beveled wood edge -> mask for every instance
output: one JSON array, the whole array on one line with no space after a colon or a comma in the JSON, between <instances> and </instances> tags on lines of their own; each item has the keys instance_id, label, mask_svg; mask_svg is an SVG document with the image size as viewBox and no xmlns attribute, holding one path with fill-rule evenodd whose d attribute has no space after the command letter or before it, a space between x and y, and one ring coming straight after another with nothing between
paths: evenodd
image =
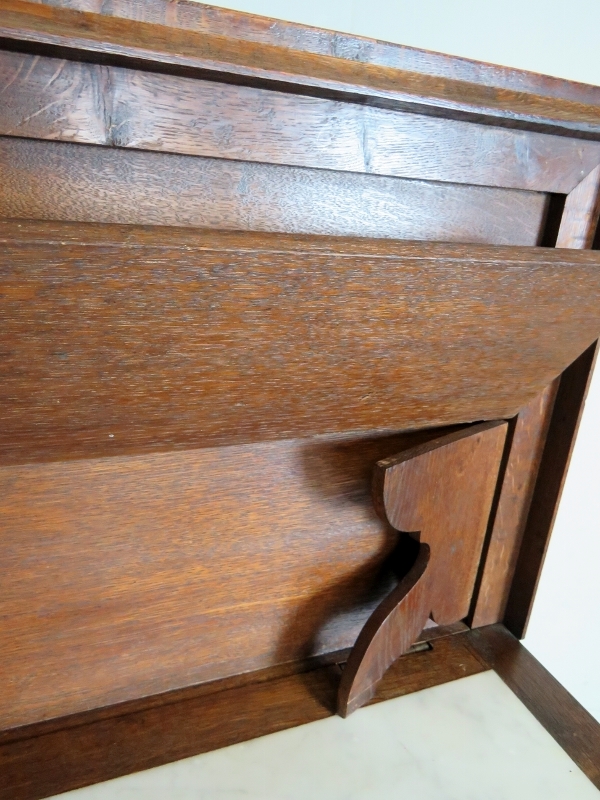
<instances>
[{"instance_id":1,"label":"beveled wood edge","mask_svg":"<svg viewBox=\"0 0 600 800\"><path fill-rule=\"evenodd\" d=\"M561 375L556 397L521 546L509 595L503 623L512 634L520 639L525 636L560 500L598 352L598 340L585 350Z\"/></svg>"},{"instance_id":2,"label":"beveled wood edge","mask_svg":"<svg viewBox=\"0 0 600 800\"><path fill-rule=\"evenodd\" d=\"M335 699L341 666L348 650L327 656L329 661L300 672L267 670L179 692L131 702L116 715L99 708L79 715L67 725L42 728L45 722L21 731L21 737L0 742L0 800L35 800L150 768L334 715ZM402 656L382 678L372 704L489 670L495 671L593 783L600 788L600 726L501 624L465 631L458 628L451 635L432 637L431 647Z\"/></svg>"},{"instance_id":3,"label":"beveled wood edge","mask_svg":"<svg viewBox=\"0 0 600 800\"><path fill-rule=\"evenodd\" d=\"M312 53L347 58L385 66L394 66L441 77L457 77L470 82L567 99L574 99L590 102L600 102L600 87L519 69L489 63L353 34L325 29L299 23L188 0L122 0L107 3L102 0L31 0L39 4L92 12L114 17L156 22L171 27L194 30L266 44L273 44Z\"/></svg>"},{"instance_id":4,"label":"beveled wood edge","mask_svg":"<svg viewBox=\"0 0 600 800\"><path fill-rule=\"evenodd\" d=\"M326 55L317 55L269 44L241 43L242 40L120 18L118 26L113 17L13 0L0 0L0 38L5 46L45 54L116 64L236 82L305 94L453 118L600 140L600 105L507 89L497 90L490 86L447 77L440 77Z\"/></svg>"},{"instance_id":5,"label":"beveled wood edge","mask_svg":"<svg viewBox=\"0 0 600 800\"><path fill-rule=\"evenodd\" d=\"M472 630L465 638L467 645L489 668L494 670L596 787L600 789L600 724L542 665L503 625L499 624Z\"/></svg>"}]
</instances>

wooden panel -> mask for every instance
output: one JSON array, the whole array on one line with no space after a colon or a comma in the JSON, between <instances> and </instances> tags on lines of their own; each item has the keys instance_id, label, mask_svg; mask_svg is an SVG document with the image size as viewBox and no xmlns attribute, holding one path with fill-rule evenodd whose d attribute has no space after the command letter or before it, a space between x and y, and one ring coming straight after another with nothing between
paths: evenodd
<instances>
[{"instance_id":1,"label":"wooden panel","mask_svg":"<svg viewBox=\"0 0 600 800\"><path fill-rule=\"evenodd\" d=\"M199 77L210 76L218 79L227 75L229 80L314 95L366 103L378 106L496 123L509 118L511 126L550 131L570 132L600 138L600 109L598 105L464 82L355 61L312 54L269 45L262 45L174 28L9 0L3 0L0 36L8 40L36 44L37 52L42 44L50 53L107 61L119 64L159 68Z\"/></svg>"},{"instance_id":2,"label":"wooden panel","mask_svg":"<svg viewBox=\"0 0 600 800\"><path fill-rule=\"evenodd\" d=\"M532 245L537 243L547 197L538 193L431 183L393 178L163 154L0 137L0 162L3 180L0 186L0 216L113 223L176 225L318 234Z\"/></svg>"},{"instance_id":3,"label":"wooden panel","mask_svg":"<svg viewBox=\"0 0 600 800\"><path fill-rule=\"evenodd\" d=\"M33 0L48 5L143 21L266 44L272 44L322 55L326 55L476 83L583 102L600 104L600 88L544 75L476 61L340 32L328 30L194 2L160 0Z\"/></svg>"},{"instance_id":4,"label":"wooden panel","mask_svg":"<svg viewBox=\"0 0 600 800\"><path fill-rule=\"evenodd\" d=\"M227 84L49 58L0 51L0 89L3 101L0 117L0 134L90 143L185 154L444 181L565 193L569 193L600 160L600 143L390 111L351 104Z\"/></svg>"},{"instance_id":5,"label":"wooden panel","mask_svg":"<svg viewBox=\"0 0 600 800\"><path fill-rule=\"evenodd\" d=\"M595 297L600 278L598 254L533 248L509 249L427 243L385 242L201 231L113 228L6 221L0 224L3 337L1 442L4 461L129 453L148 449L229 444L348 430L400 430L509 416L540 391L599 334L600 312Z\"/></svg>"},{"instance_id":6,"label":"wooden panel","mask_svg":"<svg viewBox=\"0 0 600 800\"><path fill-rule=\"evenodd\" d=\"M483 559L483 568L471 627L479 627L495 623L503 619L530 506L559 382L558 378L521 411L514 422L505 468L502 473L500 492L492 522L491 537Z\"/></svg>"},{"instance_id":7,"label":"wooden panel","mask_svg":"<svg viewBox=\"0 0 600 800\"><path fill-rule=\"evenodd\" d=\"M600 213L600 165L597 165L568 196L565 205L565 211L559 232L556 246L561 247L579 249L588 249L592 247Z\"/></svg>"},{"instance_id":8,"label":"wooden panel","mask_svg":"<svg viewBox=\"0 0 600 800\"><path fill-rule=\"evenodd\" d=\"M571 365L561 376L555 404L530 511L507 605L505 621L510 631L521 638L525 634L570 459L597 352L597 341ZM598 166L567 196L557 239L557 247L580 250L592 247L600 210L600 166Z\"/></svg>"},{"instance_id":9,"label":"wooden panel","mask_svg":"<svg viewBox=\"0 0 600 800\"><path fill-rule=\"evenodd\" d=\"M507 605L504 621L507 627L515 636L522 638L525 634L561 494L582 412L597 351L596 341L566 370L561 377L534 493Z\"/></svg>"},{"instance_id":10,"label":"wooden panel","mask_svg":"<svg viewBox=\"0 0 600 800\"><path fill-rule=\"evenodd\" d=\"M396 534L375 516L370 495L371 470L378 459L438 434L430 431L407 436L308 440L130 458L115 458L0 469L0 573L0 617L8 622L0 627L0 717L4 728L79 711L351 646L371 611L395 583L386 559L396 544Z\"/></svg>"},{"instance_id":11,"label":"wooden panel","mask_svg":"<svg viewBox=\"0 0 600 800\"><path fill-rule=\"evenodd\" d=\"M471 632L465 639L471 650L496 672L573 760L596 787L600 789L600 725L550 673L500 624Z\"/></svg>"},{"instance_id":12,"label":"wooden panel","mask_svg":"<svg viewBox=\"0 0 600 800\"><path fill-rule=\"evenodd\" d=\"M426 603L434 621L442 625L451 624L467 616L497 479L508 425L501 422L488 422L440 437L378 462L374 471L373 496L378 513L397 530L418 533L419 541L431 547L431 561L427 569L428 597Z\"/></svg>"},{"instance_id":13,"label":"wooden panel","mask_svg":"<svg viewBox=\"0 0 600 800\"><path fill-rule=\"evenodd\" d=\"M211 694L190 690L175 702L166 697L163 703L144 708L144 700L121 709L119 716L104 718L96 712L82 719L78 727L61 729L42 735L31 735L0 745L1 800L33 800L155 766L326 717L334 712L338 675L330 666L274 680L264 680L270 676L250 675L247 683L231 689L218 691L218 683ZM377 702L484 671L486 667L468 648L465 639L468 633L435 640L431 650L402 657L393 665L379 685L377 694L371 702Z\"/></svg>"}]
</instances>

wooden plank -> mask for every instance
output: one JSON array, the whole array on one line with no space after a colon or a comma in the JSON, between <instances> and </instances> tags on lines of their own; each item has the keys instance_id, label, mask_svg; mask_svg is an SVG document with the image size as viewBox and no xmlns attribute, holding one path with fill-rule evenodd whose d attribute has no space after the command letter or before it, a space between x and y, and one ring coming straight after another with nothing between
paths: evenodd
<instances>
[{"instance_id":1,"label":"wooden plank","mask_svg":"<svg viewBox=\"0 0 600 800\"><path fill-rule=\"evenodd\" d=\"M333 31L196 2L160 0L111 0L110 4L102 0L31 0L47 5L148 22L264 44L271 44L312 53L343 58L475 83L594 104L600 104L600 87L593 86L539 74L386 42L337 31Z\"/></svg>"},{"instance_id":2,"label":"wooden plank","mask_svg":"<svg viewBox=\"0 0 600 800\"><path fill-rule=\"evenodd\" d=\"M593 243L600 214L600 163L579 183L568 196L565 205L565 209L558 236L556 247L563 248L590 249Z\"/></svg>"},{"instance_id":3,"label":"wooden plank","mask_svg":"<svg viewBox=\"0 0 600 800\"><path fill-rule=\"evenodd\" d=\"M396 545L396 534L374 514L370 490L373 466L380 458L439 435L437 430L413 434L333 437L127 458L98 459L0 468L0 572L0 616L11 623L0 627L0 718L5 728L132 699L350 647L376 604L396 585L389 558Z\"/></svg>"},{"instance_id":4,"label":"wooden plank","mask_svg":"<svg viewBox=\"0 0 600 800\"><path fill-rule=\"evenodd\" d=\"M491 123L510 120L510 126L600 138L600 106L592 104L470 83L350 60L312 54L271 45L264 45L163 26L11 0L1 0L0 37L12 42L27 43L46 47L47 54L108 61L125 66L143 66L154 70L165 69L183 74L233 81L378 106Z\"/></svg>"},{"instance_id":5,"label":"wooden plank","mask_svg":"<svg viewBox=\"0 0 600 800\"><path fill-rule=\"evenodd\" d=\"M566 370L561 377L527 522L504 617L505 626L517 637L523 638L525 634L567 471L581 416L597 351L596 341Z\"/></svg>"},{"instance_id":6,"label":"wooden plank","mask_svg":"<svg viewBox=\"0 0 600 800\"><path fill-rule=\"evenodd\" d=\"M559 380L556 380L522 410L514 422L514 429L510 438L505 469L501 474L500 493L492 517L491 537L482 560L483 567L471 627L480 627L498 622L503 619L521 544L556 395Z\"/></svg>"},{"instance_id":7,"label":"wooden plank","mask_svg":"<svg viewBox=\"0 0 600 800\"><path fill-rule=\"evenodd\" d=\"M115 717L95 719L93 712L76 727L59 728L49 733L10 741L0 745L1 800L33 800L152 767L329 716L334 712L338 675L330 666L278 679L265 680L254 674L251 682L231 689L196 695L190 690L184 700L169 702L138 710L134 704ZM405 656L397 661L384 677L372 702L377 702L484 671L486 667L468 648L464 638L470 634L460 634L433 641L431 650Z\"/></svg>"},{"instance_id":8,"label":"wooden plank","mask_svg":"<svg viewBox=\"0 0 600 800\"><path fill-rule=\"evenodd\" d=\"M297 237L236 232L6 222L0 222L3 362L0 438L4 463L241 443L347 431L402 430L512 416L597 337L600 327L598 253L536 248L491 248L483 246Z\"/></svg>"},{"instance_id":9,"label":"wooden plank","mask_svg":"<svg viewBox=\"0 0 600 800\"><path fill-rule=\"evenodd\" d=\"M36 56L0 50L0 90L3 102L0 114L0 134L41 139L52 139L184 154L441 181L563 193L569 193L600 161L600 143L398 112L255 88Z\"/></svg>"},{"instance_id":10,"label":"wooden plank","mask_svg":"<svg viewBox=\"0 0 600 800\"><path fill-rule=\"evenodd\" d=\"M469 647L495 671L587 776L594 785L600 789L600 725L550 673L500 624L474 631L466 637Z\"/></svg>"},{"instance_id":11,"label":"wooden plank","mask_svg":"<svg viewBox=\"0 0 600 800\"><path fill-rule=\"evenodd\" d=\"M546 195L535 193L434 183L379 176L279 166L82 145L0 137L0 158L3 180L0 186L0 216L90 222L186 226L334 235L525 245L536 245L545 211Z\"/></svg>"}]
</instances>

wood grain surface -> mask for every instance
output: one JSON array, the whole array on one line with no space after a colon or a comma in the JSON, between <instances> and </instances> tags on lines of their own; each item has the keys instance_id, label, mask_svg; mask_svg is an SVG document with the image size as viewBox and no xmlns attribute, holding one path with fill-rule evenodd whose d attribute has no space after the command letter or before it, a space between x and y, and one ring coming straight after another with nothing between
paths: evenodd
<instances>
[{"instance_id":1,"label":"wood grain surface","mask_svg":"<svg viewBox=\"0 0 600 800\"><path fill-rule=\"evenodd\" d=\"M379 176L281 166L13 138L0 138L0 160L3 180L0 186L0 215L5 217L90 222L184 226L332 235L524 245L534 245L538 242L547 204L546 194L418 181Z\"/></svg>"},{"instance_id":2,"label":"wood grain surface","mask_svg":"<svg viewBox=\"0 0 600 800\"><path fill-rule=\"evenodd\" d=\"M346 431L399 430L509 417L538 393L600 333L598 253L585 252L283 236L258 234L33 223L0 222L2 317L2 457L5 462L114 454L248 442Z\"/></svg>"},{"instance_id":3,"label":"wood grain surface","mask_svg":"<svg viewBox=\"0 0 600 800\"><path fill-rule=\"evenodd\" d=\"M330 716L334 713L339 671L331 667L322 667L306 672L279 677L266 673L248 675L245 683L229 688L227 684L188 690L184 696L157 698L151 703L139 701L120 708L118 715L108 716L96 711L82 717L76 727L57 728L43 735L21 736L0 745L0 800L33 800L173 761ZM484 671L487 667L468 647L463 633L433 641L431 650L401 657L385 675L372 702L378 702Z\"/></svg>"},{"instance_id":4,"label":"wood grain surface","mask_svg":"<svg viewBox=\"0 0 600 800\"><path fill-rule=\"evenodd\" d=\"M564 214L559 232L556 247L579 249L590 249L593 243L600 214L600 163L569 193L566 201Z\"/></svg>"},{"instance_id":5,"label":"wood grain surface","mask_svg":"<svg viewBox=\"0 0 600 800\"><path fill-rule=\"evenodd\" d=\"M508 426L505 422L489 422L467 428L429 441L378 462L374 471L373 498L378 513L396 530L410 533L431 548L430 561L425 574L428 596L424 602L434 621L441 625L451 624L464 618L468 613L495 489Z\"/></svg>"},{"instance_id":6,"label":"wood grain surface","mask_svg":"<svg viewBox=\"0 0 600 800\"><path fill-rule=\"evenodd\" d=\"M520 411L517 417L512 421L505 464L501 468L497 502L492 512L490 541L486 543L482 559L482 568L471 625L477 627L493 624L503 619L525 528L560 379L557 379Z\"/></svg>"},{"instance_id":7,"label":"wood grain surface","mask_svg":"<svg viewBox=\"0 0 600 800\"><path fill-rule=\"evenodd\" d=\"M426 573L430 557L430 547L423 542L419 547L415 563L393 591L384 599L370 617L360 633L343 670L337 695L337 712L343 719L365 704L375 695L377 684L392 664L401 656L408 652L425 625L429 615L429 586Z\"/></svg>"},{"instance_id":8,"label":"wood grain surface","mask_svg":"<svg viewBox=\"0 0 600 800\"><path fill-rule=\"evenodd\" d=\"M506 608L504 623L512 634L522 639L525 635L543 565L569 464L597 353L597 342L595 342L577 358L561 376L534 492Z\"/></svg>"},{"instance_id":9,"label":"wood grain surface","mask_svg":"<svg viewBox=\"0 0 600 800\"><path fill-rule=\"evenodd\" d=\"M3 102L0 114L0 134L258 162L387 175L419 179L563 193L569 193L600 161L600 143L398 112L256 88L10 52L0 52L0 90Z\"/></svg>"},{"instance_id":10,"label":"wood grain surface","mask_svg":"<svg viewBox=\"0 0 600 800\"><path fill-rule=\"evenodd\" d=\"M530 512L523 534L523 541L516 565L506 607L505 624L514 635L521 637L525 634L546 552L550 538L593 369L597 353L597 342L589 348L561 375L539 470L539 477L534 490ZM600 166L596 168L567 196L557 238L557 246L577 250L593 247L600 211Z\"/></svg>"},{"instance_id":11,"label":"wood grain surface","mask_svg":"<svg viewBox=\"0 0 600 800\"><path fill-rule=\"evenodd\" d=\"M345 59L313 54L267 44L261 44L164 26L12 0L1 0L0 37L20 45L27 43L55 55L98 60L183 74L233 81L378 106L493 123L510 120L510 126L600 138L600 105L446 78Z\"/></svg>"},{"instance_id":12,"label":"wood grain surface","mask_svg":"<svg viewBox=\"0 0 600 800\"><path fill-rule=\"evenodd\" d=\"M296 23L185 0L87 0L31 0L47 5L154 23L178 28L265 44L271 44L312 53L347 59L503 88L600 105L600 87L493 64L486 63L341 32L322 29Z\"/></svg>"},{"instance_id":13,"label":"wood grain surface","mask_svg":"<svg viewBox=\"0 0 600 800\"><path fill-rule=\"evenodd\" d=\"M398 535L377 517L371 501L371 474L377 460L439 435L439 431L423 431L410 435L324 438L128 458L112 458L0 468L0 574L0 617L8 622L0 627L0 717L3 727L12 727L329 652L352 646L372 610L396 584L390 560Z\"/></svg>"}]
</instances>

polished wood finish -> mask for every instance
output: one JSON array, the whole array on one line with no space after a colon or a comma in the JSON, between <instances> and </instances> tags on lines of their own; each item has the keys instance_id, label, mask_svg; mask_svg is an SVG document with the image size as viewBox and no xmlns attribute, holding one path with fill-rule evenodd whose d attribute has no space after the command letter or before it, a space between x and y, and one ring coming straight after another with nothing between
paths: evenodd
<instances>
[{"instance_id":1,"label":"polished wood finish","mask_svg":"<svg viewBox=\"0 0 600 800\"><path fill-rule=\"evenodd\" d=\"M600 288L599 255L542 249L493 248L426 243L381 242L202 231L114 228L0 221L3 334L11 344L3 359L2 456L4 463L244 443L346 431L401 430L512 416L600 334L600 311L594 295Z\"/></svg>"},{"instance_id":2,"label":"polished wood finish","mask_svg":"<svg viewBox=\"0 0 600 800\"><path fill-rule=\"evenodd\" d=\"M113 0L109 3L104 0L31 0L47 5L148 22L264 44L272 44L298 50L395 68L502 88L595 104L600 104L600 88L553 77L387 42L341 32L327 30L186 0Z\"/></svg>"},{"instance_id":3,"label":"polished wood finish","mask_svg":"<svg viewBox=\"0 0 600 800\"><path fill-rule=\"evenodd\" d=\"M548 434L544 441L545 447L530 514L525 528L523 544L519 553L503 619L510 630L520 638L525 634L562 490L597 353L597 342L581 355L561 376ZM557 247L580 250L592 248L600 212L600 164L567 196L557 238ZM496 621L487 616L489 622Z\"/></svg>"},{"instance_id":4,"label":"polished wood finish","mask_svg":"<svg viewBox=\"0 0 600 800\"><path fill-rule=\"evenodd\" d=\"M305 672L271 676L270 672L246 675L230 688L227 683L188 689L183 693L143 700L118 708L112 716L97 710L79 717L76 726L70 726L68 720L44 733L43 728L23 729L0 745L0 800L33 800L155 766L326 717L334 714L339 670L326 666ZM432 641L431 649L401 657L388 671L380 683L372 702L377 702L484 671L487 667L468 648L465 637L471 634L459 634Z\"/></svg>"},{"instance_id":5,"label":"polished wood finish","mask_svg":"<svg viewBox=\"0 0 600 800\"><path fill-rule=\"evenodd\" d=\"M377 460L440 435L436 430L410 434L331 437L125 458L101 458L49 464L32 464L0 469L0 527L2 531L0 616L11 624L0 626L0 718L4 727L30 723L351 647L371 612L395 585L392 558L398 537L374 512L371 499L371 474Z\"/></svg>"},{"instance_id":6,"label":"polished wood finish","mask_svg":"<svg viewBox=\"0 0 600 800\"><path fill-rule=\"evenodd\" d=\"M426 574L430 556L430 547L426 543L420 544L415 563L398 585L382 602L373 613L361 631L342 673L337 700L337 713L344 718L363 705L374 696L377 684L392 664L409 650L425 626L430 611L429 600L430 591Z\"/></svg>"},{"instance_id":7,"label":"polished wood finish","mask_svg":"<svg viewBox=\"0 0 600 800\"><path fill-rule=\"evenodd\" d=\"M506 627L518 638L524 638L559 502L597 353L596 341L562 374L557 394L529 514L511 586L504 619Z\"/></svg>"},{"instance_id":8,"label":"polished wood finish","mask_svg":"<svg viewBox=\"0 0 600 800\"><path fill-rule=\"evenodd\" d=\"M440 625L451 624L467 616L507 431L507 424L503 422L489 422L467 428L430 441L378 462L375 469L373 483L373 500L379 513L395 530L409 532L431 547L431 561L427 570L429 612L433 620Z\"/></svg>"},{"instance_id":9,"label":"polished wood finish","mask_svg":"<svg viewBox=\"0 0 600 800\"><path fill-rule=\"evenodd\" d=\"M339 672L334 660L331 665L267 670L174 693L142 699L113 709L98 709L79 716L55 721L51 726L39 724L0 737L0 800L35 800L169 762L330 716L334 711ZM431 641L431 649L400 657L382 677L372 704L491 669L495 670L596 786L600 786L600 726L500 624ZM340 652L336 657L342 665L347 655Z\"/></svg>"},{"instance_id":10,"label":"polished wood finish","mask_svg":"<svg viewBox=\"0 0 600 800\"><path fill-rule=\"evenodd\" d=\"M499 493L492 517L491 536L484 549L483 567L471 622L472 627L479 627L495 623L503 619L526 524L559 382L558 378L521 411L511 425L505 464L502 469L498 489Z\"/></svg>"},{"instance_id":11,"label":"polished wood finish","mask_svg":"<svg viewBox=\"0 0 600 800\"><path fill-rule=\"evenodd\" d=\"M40 49L43 45L52 54L78 59L89 58L158 71L166 69L187 75L232 81L389 108L494 123L509 118L512 126L600 138L600 111L597 105L462 81L361 62L307 53L266 44L258 48L253 43L179 29L13 0L1 0L0 39L34 44Z\"/></svg>"},{"instance_id":12,"label":"polished wood finish","mask_svg":"<svg viewBox=\"0 0 600 800\"><path fill-rule=\"evenodd\" d=\"M600 725L550 673L500 624L471 632L466 639L471 650L497 673L579 767L595 786L600 789Z\"/></svg>"},{"instance_id":13,"label":"polished wood finish","mask_svg":"<svg viewBox=\"0 0 600 800\"><path fill-rule=\"evenodd\" d=\"M600 140L600 89L191 3L156 0L53 0L40 5L2 0L0 4L0 211L4 254L0 498L3 520L0 648L2 796L34 798L313 719L295 685L322 687L324 665L345 657L372 611L396 585L392 568L405 539L374 515L367 486L375 461L450 432L422 426L512 417L473 599L474 622L494 621L505 605L512 629L521 631L532 599L592 360L591 342L597 335L597 255L572 252L489 248L493 245L587 247L593 241ZM378 688L402 665L402 691L414 690L486 666L466 649L430 671L451 630L427 629L434 650L402 656ZM389 239L455 242L444 245L397 243ZM265 668L246 688L242 672ZM548 435L535 488L533 482L546 428ZM551 393L560 383L550 424Z\"/></svg>"},{"instance_id":14,"label":"polished wood finish","mask_svg":"<svg viewBox=\"0 0 600 800\"><path fill-rule=\"evenodd\" d=\"M6 217L49 220L199 227L344 236L471 242L512 245L534 245L538 242L547 200L544 194L418 181L397 178L185 156L22 139L0 137L0 159L4 178L0 188L0 215Z\"/></svg>"},{"instance_id":15,"label":"polished wood finish","mask_svg":"<svg viewBox=\"0 0 600 800\"><path fill-rule=\"evenodd\" d=\"M0 134L229 159L459 183L564 193L569 193L600 160L600 143L372 108L364 106L228 84L4 51L0 53L0 90L3 102Z\"/></svg>"},{"instance_id":16,"label":"polished wood finish","mask_svg":"<svg viewBox=\"0 0 600 800\"><path fill-rule=\"evenodd\" d=\"M590 249L593 243L600 213L600 163L584 179L569 195L565 205L565 209L558 236L556 247L580 249Z\"/></svg>"}]
</instances>

